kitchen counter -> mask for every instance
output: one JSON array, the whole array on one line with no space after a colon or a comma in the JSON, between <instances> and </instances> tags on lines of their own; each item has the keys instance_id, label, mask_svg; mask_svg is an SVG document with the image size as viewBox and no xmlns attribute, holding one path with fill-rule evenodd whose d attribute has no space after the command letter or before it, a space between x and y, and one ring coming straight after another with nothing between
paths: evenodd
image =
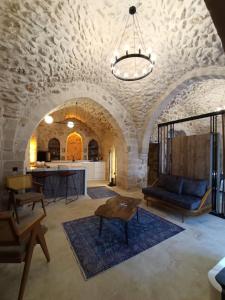
<instances>
[{"instance_id":1,"label":"kitchen counter","mask_svg":"<svg viewBox=\"0 0 225 300\"><path fill-rule=\"evenodd\" d=\"M64 197L66 194L66 178L62 176L65 171L72 174L68 178L68 196L72 196L76 194L75 193L73 188L73 184L75 184L79 195L87 195L87 169L84 167L78 166L80 167L71 167L61 166L57 167L51 167L31 168L27 169L27 174L31 173L34 180L44 185L45 187L43 192L46 198L51 198Z\"/></svg>"},{"instance_id":2,"label":"kitchen counter","mask_svg":"<svg viewBox=\"0 0 225 300\"><path fill-rule=\"evenodd\" d=\"M62 161L58 161L46 162L45 165L51 167L51 169L60 167L61 168L85 168L86 170L87 180L104 180L106 179L105 170L105 161L86 161L82 160L78 161L64 161L60 160Z\"/></svg>"}]
</instances>

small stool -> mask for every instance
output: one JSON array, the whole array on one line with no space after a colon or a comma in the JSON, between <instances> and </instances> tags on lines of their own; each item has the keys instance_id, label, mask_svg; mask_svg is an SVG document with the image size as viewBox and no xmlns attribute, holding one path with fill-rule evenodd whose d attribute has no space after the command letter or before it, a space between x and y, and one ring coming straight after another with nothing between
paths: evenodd
<instances>
[{"instance_id":1,"label":"small stool","mask_svg":"<svg viewBox=\"0 0 225 300\"><path fill-rule=\"evenodd\" d=\"M59 186L60 191L64 190L65 188L65 195L62 197L65 198L66 196L65 204L67 204L73 201L78 199L78 191L76 185L75 178L74 178L77 174L77 172L75 171L61 171L57 173L60 179ZM73 199L68 200L68 198L69 190L73 190L75 193L75 198Z\"/></svg>"},{"instance_id":2,"label":"small stool","mask_svg":"<svg viewBox=\"0 0 225 300\"><path fill-rule=\"evenodd\" d=\"M54 183L52 182L52 178L54 175L53 173L49 172L38 172L36 175L34 172L33 177L37 182L38 182L42 184L43 188L43 193L46 199L48 198L55 198L55 192ZM49 192L51 196L49 197ZM48 203L50 202L48 201L47 201Z\"/></svg>"},{"instance_id":3,"label":"small stool","mask_svg":"<svg viewBox=\"0 0 225 300\"><path fill-rule=\"evenodd\" d=\"M210 291L210 299L213 300L224 300L225 298L225 294L223 289L222 286L225 287L225 270L222 269L225 269L225 258L224 258L218 262L218 264L213 267L208 273L208 277L210 284L211 282ZM223 279L224 276L224 281Z\"/></svg>"}]
</instances>

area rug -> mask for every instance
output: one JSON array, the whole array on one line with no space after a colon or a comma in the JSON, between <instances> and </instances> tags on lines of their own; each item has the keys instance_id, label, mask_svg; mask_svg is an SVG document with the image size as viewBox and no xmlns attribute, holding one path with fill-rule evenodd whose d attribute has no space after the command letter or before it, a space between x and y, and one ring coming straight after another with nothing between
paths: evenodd
<instances>
[{"instance_id":1,"label":"area rug","mask_svg":"<svg viewBox=\"0 0 225 300\"><path fill-rule=\"evenodd\" d=\"M93 199L97 199L109 197L113 197L118 195L119 194L115 192L104 186L99 186L101 187L93 187L87 188L87 194Z\"/></svg>"},{"instance_id":2,"label":"area rug","mask_svg":"<svg viewBox=\"0 0 225 300\"><path fill-rule=\"evenodd\" d=\"M92 216L63 223L63 226L74 254L79 264L85 279L88 279L136 255L145 250L150 248L167 239L183 231L184 229L168 221L141 208L139 208L139 224L135 217L129 222L128 227L129 245L125 244L124 224L119 220L104 220L101 236L99 238L99 218L96 216Z\"/></svg>"}]
</instances>

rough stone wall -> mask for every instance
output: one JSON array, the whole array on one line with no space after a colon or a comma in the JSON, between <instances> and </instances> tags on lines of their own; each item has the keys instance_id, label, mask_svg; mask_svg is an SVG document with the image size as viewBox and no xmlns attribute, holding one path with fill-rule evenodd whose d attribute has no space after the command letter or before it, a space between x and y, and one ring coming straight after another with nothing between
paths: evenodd
<instances>
[{"instance_id":1,"label":"rough stone wall","mask_svg":"<svg viewBox=\"0 0 225 300\"><path fill-rule=\"evenodd\" d=\"M143 138L146 128L145 124L150 120L149 115L172 84L187 73L193 70L213 66L220 67L225 65L225 58L221 43L203 0L196 1L192 0L171 0L165 1L145 0L138 3L138 13L140 17L142 30L147 48L151 47L157 55L157 62L152 75L138 82L121 82L114 78L110 71L110 62L114 48L115 40L120 36L125 14L128 10L128 3L117 0L110 2L103 0L94 1L84 0L70 0L66 1L46 0L41 1L31 0L1 0L0 5L0 64L1 68L0 81L0 97L4 114L3 126L4 130L3 171L6 176L16 164L23 171L24 158L27 142L32 132L45 114L66 101L78 97L89 97L102 105L112 116L121 130L126 142L127 164L128 181L136 181L142 184L147 173L147 151L141 151ZM150 133L145 144L149 145ZM138 145L140 154L138 157Z\"/></svg>"}]
</instances>

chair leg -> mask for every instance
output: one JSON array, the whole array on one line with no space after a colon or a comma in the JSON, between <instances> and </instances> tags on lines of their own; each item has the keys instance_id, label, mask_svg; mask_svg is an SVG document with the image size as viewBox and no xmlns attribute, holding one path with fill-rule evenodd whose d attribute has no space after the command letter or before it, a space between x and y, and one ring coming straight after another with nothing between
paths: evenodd
<instances>
[{"instance_id":1,"label":"chair leg","mask_svg":"<svg viewBox=\"0 0 225 300\"><path fill-rule=\"evenodd\" d=\"M23 298L24 293L29 271L32 257L34 246L36 242L36 234L35 230L34 230L31 236L27 251L27 253L25 259L25 263L22 277L20 287L19 293L18 300L22 300Z\"/></svg>"},{"instance_id":2,"label":"chair leg","mask_svg":"<svg viewBox=\"0 0 225 300\"><path fill-rule=\"evenodd\" d=\"M45 207L43 197L41 201L42 205L42 206L45 216L47 215Z\"/></svg>"},{"instance_id":3,"label":"chair leg","mask_svg":"<svg viewBox=\"0 0 225 300\"><path fill-rule=\"evenodd\" d=\"M14 206L14 211L16 216L16 220L19 225L19 218L18 214L17 205L16 204L12 206Z\"/></svg>"},{"instance_id":4,"label":"chair leg","mask_svg":"<svg viewBox=\"0 0 225 300\"><path fill-rule=\"evenodd\" d=\"M34 201L32 205L32 211L34 208L36 203Z\"/></svg>"},{"instance_id":5,"label":"chair leg","mask_svg":"<svg viewBox=\"0 0 225 300\"><path fill-rule=\"evenodd\" d=\"M43 251L48 262L50 262L50 257L47 246L44 235L43 231L41 227L41 226L40 224L38 229L37 236L37 241L40 245Z\"/></svg>"}]
</instances>

